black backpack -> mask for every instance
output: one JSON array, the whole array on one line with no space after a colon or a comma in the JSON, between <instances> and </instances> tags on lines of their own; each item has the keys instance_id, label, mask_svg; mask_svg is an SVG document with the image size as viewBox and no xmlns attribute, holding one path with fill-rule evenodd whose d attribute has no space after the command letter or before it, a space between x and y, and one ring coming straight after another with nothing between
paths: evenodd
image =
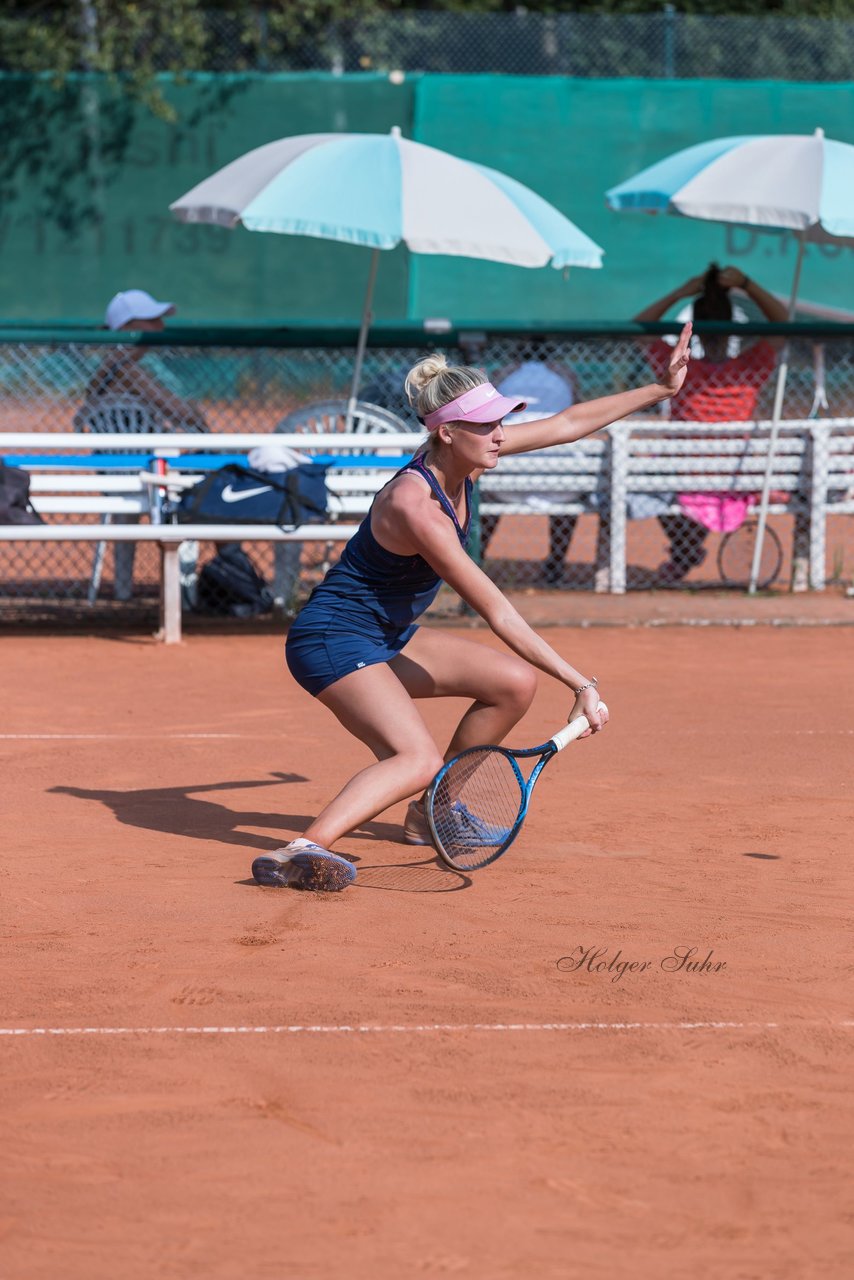
<instances>
[{"instance_id":1,"label":"black backpack","mask_svg":"<svg viewBox=\"0 0 854 1280\"><path fill-rule=\"evenodd\" d=\"M218 554L204 565L199 574L197 586L197 610L203 613L244 618L270 612L273 606L273 596L265 581L239 543L221 544Z\"/></svg>"},{"instance_id":2,"label":"black backpack","mask_svg":"<svg viewBox=\"0 0 854 1280\"><path fill-rule=\"evenodd\" d=\"M40 524L45 522L33 509L29 498L30 480L27 472L17 467L9 466L0 460L0 524Z\"/></svg>"}]
</instances>

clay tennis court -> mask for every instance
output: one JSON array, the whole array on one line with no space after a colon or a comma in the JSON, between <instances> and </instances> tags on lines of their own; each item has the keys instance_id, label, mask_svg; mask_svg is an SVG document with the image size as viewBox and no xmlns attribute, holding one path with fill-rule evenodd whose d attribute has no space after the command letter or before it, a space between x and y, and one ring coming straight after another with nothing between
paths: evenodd
<instances>
[{"instance_id":1,"label":"clay tennis court","mask_svg":"<svg viewBox=\"0 0 854 1280\"><path fill-rule=\"evenodd\" d=\"M613 718L607 732L571 747L545 770L522 838L496 865L465 880L401 841L402 805L340 844L358 866L358 883L338 896L258 889L248 878L252 857L291 838L362 759L360 748L285 675L280 636L194 636L172 649L143 638L17 637L3 643L5 830L2 884L5 983L0 1048L3 1118L0 1271L14 1280L282 1277L698 1277L710 1280L798 1280L851 1275L852 1006L850 956L852 715L850 627L550 629L548 638L567 657L598 675ZM543 677L519 746L546 739L566 715L559 688ZM459 706L435 703L424 710L437 735L447 735ZM692 946L700 971L661 962Z\"/></svg>"}]
</instances>

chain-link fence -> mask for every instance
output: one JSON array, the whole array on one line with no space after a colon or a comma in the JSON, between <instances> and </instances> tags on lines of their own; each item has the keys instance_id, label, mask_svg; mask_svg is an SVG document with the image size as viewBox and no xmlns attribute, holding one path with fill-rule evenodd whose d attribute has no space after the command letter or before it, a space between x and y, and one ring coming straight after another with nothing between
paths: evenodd
<instances>
[{"instance_id":1,"label":"chain-link fence","mask_svg":"<svg viewBox=\"0 0 854 1280\"><path fill-rule=\"evenodd\" d=\"M318 17L318 7L290 5L272 8L247 4L228 10L210 10L179 24L153 12L140 37L136 61L157 70L218 71L278 71L495 73L586 77L745 78L832 81L848 81L854 56L854 21L808 17L748 16L687 14L670 4L642 14L574 12L543 15L519 9L511 14L412 10L366 13L331 24ZM57 32L68 46L79 49L78 68L100 65L103 43L124 55L129 72L136 67L127 32L99 34L96 11L90 6L91 23L84 33L74 5L0 19L0 70L53 71Z\"/></svg>"},{"instance_id":2,"label":"chain-link fence","mask_svg":"<svg viewBox=\"0 0 854 1280\"><path fill-rule=\"evenodd\" d=\"M625 490L624 585L611 581L612 461L608 440L600 436L545 457L508 458L479 484L481 552L486 571L504 588L622 589L743 588L748 578L757 493L761 490L768 438L737 423L770 418L779 340L743 330L734 335L707 331L697 342L687 387L677 400L646 415L651 428L633 433ZM80 431L81 455L97 449L97 433L120 430L198 430L202 452L205 433L293 431L293 413L314 402L346 399L354 356L350 346L118 345L68 341L0 341L0 408L4 432L42 432L47 449L52 431ZM449 335L443 345L449 361L476 364L506 393L528 401L522 419L549 415L573 404L622 391L660 376L670 357L667 337L614 332L597 334ZM159 566L154 546L0 542L0 608L5 619L113 618L157 611ZM782 440L773 476L772 511L760 585L767 589L786 590L794 577L807 586L809 515L815 462L809 429L802 428ZM854 419L854 365L850 337L809 336L800 325L791 345L785 419ZM841 505L854 497L849 430L838 422L832 429L835 471L822 482L835 501L824 527L823 576L830 584L849 580L854 572L854 523ZM407 428L420 429L403 397L403 376L431 344L369 347L359 397L390 410ZM49 483L33 470L33 497L47 521L97 521L82 499L69 514L74 481L48 503ZM297 604L342 548L308 541L298 554ZM271 586L276 552L271 545L255 543L244 549ZM217 548L188 548L183 572L191 585ZM186 607L206 617L230 612L187 592ZM719 431L679 430L681 421L721 424Z\"/></svg>"},{"instance_id":3,"label":"chain-link fence","mask_svg":"<svg viewBox=\"0 0 854 1280\"><path fill-rule=\"evenodd\" d=\"M273 69L326 69L342 73L368 70L596 77L730 78L737 79L774 78L811 81L849 79L854 51L854 22L802 18L711 16L679 13L677 6L665 5L660 11L642 14L569 13L545 15L520 11L506 14L431 12L378 13L338 24L294 45L278 38L273 15L259 14L250 28L244 24L239 44L235 44L236 26L219 46L249 65ZM212 28L225 34L224 16L211 14Z\"/></svg>"}]
</instances>

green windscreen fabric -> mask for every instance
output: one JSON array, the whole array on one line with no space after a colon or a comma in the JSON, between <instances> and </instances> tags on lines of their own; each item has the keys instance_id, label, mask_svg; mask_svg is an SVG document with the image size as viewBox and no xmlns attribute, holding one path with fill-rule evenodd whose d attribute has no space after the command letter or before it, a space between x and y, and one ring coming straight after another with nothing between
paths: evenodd
<instances>
[{"instance_id":1,"label":"green windscreen fabric","mask_svg":"<svg viewBox=\"0 0 854 1280\"><path fill-rule=\"evenodd\" d=\"M45 79L15 75L0 76L0 319L102 321L106 302L119 290L138 287L177 304L181 322L285 322L291 318L350 321L359 316L371 255L361 248L322 240L178 223L167 206L205 177L247 151L283 136L316 132L388 132L394 124L411 136L413 84L392 85L387 76L367 75L347 78L308 73L297 75L196 75L179 85L162 78L163 93L178 115L176 124L159 119L107 82L76 77L58 91ZM406 256L403 250L384 253L376 288L376 312L402 318L406 307Z\"/></svg>"},{"instance_id":2,"label":"green windscreen fabric","mask_svg":"<svg viewBox=\"0 0 854 1280\"><path fill-rule=\"evenodd\" d=\"M810 132L820 125L830 137L854 143L853 85L729 81L577 80L554 77L409 75L398 85L384 75L272 74L190 75L181 85L162 77L161 88L178 116L175 124L157 118L104 79L76 77L57 90L47 77L0 74L0 320L101 322L106 301L119 289L143 288L178 305L179 320L191 323L355 323L359 319L371 253L323 240L178 224L167 210L170 202L232 159L277 137L318 131L384 132L398 124L405 135L501 170L531 187L560 208L606 250L603 270L518 269L459 258L408 255L403 249L381 253L373 314L384 321L440 318L471 325L625 319L713 260L735 263L772 290L788 291L794 264L793 239L686 220L613 213L605 207L604 191L666 154L705 139L739 133ZM805 298L852 311L852 250L810 246L801 285Z\"/></svg>"},{"instance_id":3,"label":"green windscreen fabric","mask_svg":"<svg viewBox=\"0 0 854 1280\"><path fill-rule=\"evenodd\" d=\"M831 138L854 144L854 86L761 81L590 80L433 75L419 82L415 112L415 132L421 141L505 171L549 199L606 250L602 270L573 270L567 280L550 268L532 271L450 258L414 261L410 283L410 310L413 315L448 315L459 321L484 317L525 320L626 319L714 261L735 264L770 290L789 293L797 249L791 237L679 218L613 212L605 206L604 191L675 151L713 137L768 133L811 133L820 125ZM802 296L830 306L854 311L854 250L838 246L808 246L801 285Z\"/></svg>"}]
</instances>

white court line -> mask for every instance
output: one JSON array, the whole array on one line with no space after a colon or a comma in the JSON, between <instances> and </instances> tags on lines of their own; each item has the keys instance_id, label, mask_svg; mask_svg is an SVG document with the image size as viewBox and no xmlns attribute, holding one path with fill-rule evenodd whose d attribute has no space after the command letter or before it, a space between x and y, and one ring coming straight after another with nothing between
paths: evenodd
<instances>
[{"instance_id":1,"label":"white court line","mask_svg":"<svg viewBox=\"0 0 854 1280\"><path fill-rule=\"evenodd\" d=\"M56 733L0 734L0 740L82 740L137 741L141 739L162 740L205 739L253 739L257 737L281 737L283 734L269 734L249 735L237 733L189 733L155 734L68 733L64 734Z\"/></svg>"},{"instance_id":2,"label":"white court line","mask_svg":"<svg viewBox=\"0 0 854 1280\"><path fill-rule=\"evenodd\" d=\"M263 739L280 740L284 731L254 733L219 733L185 732L161 734L143 733L132 734L94 733L0 733L0 741L48 740L69 741L123 741L134 742L142 740L162 741L166 740L215 739L254 741ZM854 728L828 729L801 728L797 729L782 728L777 730L763 729L762 733L768 736L772 734L784 734L788 737L795 736L811 736L854 735ZM679 734L702 734L707 737L710 731L706 728L678 729ZM673 730L660 730L666 732L672 736Z\"/></svg>"},{"instance_id":3,"label":"white court line","mask_svg":"<svg viewBox=\"0 0 854 1280\"><path fill-rule=\"evenodd\" d=\"M854 1029L854 1020L836 1022L808 1021L786 1023L754 1021L638 1022L577 1022L489 1024L415 1024L218 1026L101 1027L0 1028L0 1036L15 1037L44 1036L189 1035L234 1035L325 1034L348 1035L404 1034L417 1035L451 1032L523 1033L528 1032L647 1031L736 1030L789 1030L805 1027L832 1029Z\"/></svg>"},{"instance_id":4,"label":"white court line","mask_svg":"<svg viewBox=\"0 0 854 1280\"><path fill-rule=\"evenodd\" d=\"M847 627L853 625L850 618L829 619L821 618L804 618L800 619L783 617L751 618L700 618L688 617L651 618L639 623L641 627L658 628L670 627L727 628L753 627L758 628L765 626L775 628L805 628L820 627L824 628ZM637 624L606 621L589 622L585 620L576 624L583 628L593 626L624 626Z\"/></svg>"}]
</instances>

